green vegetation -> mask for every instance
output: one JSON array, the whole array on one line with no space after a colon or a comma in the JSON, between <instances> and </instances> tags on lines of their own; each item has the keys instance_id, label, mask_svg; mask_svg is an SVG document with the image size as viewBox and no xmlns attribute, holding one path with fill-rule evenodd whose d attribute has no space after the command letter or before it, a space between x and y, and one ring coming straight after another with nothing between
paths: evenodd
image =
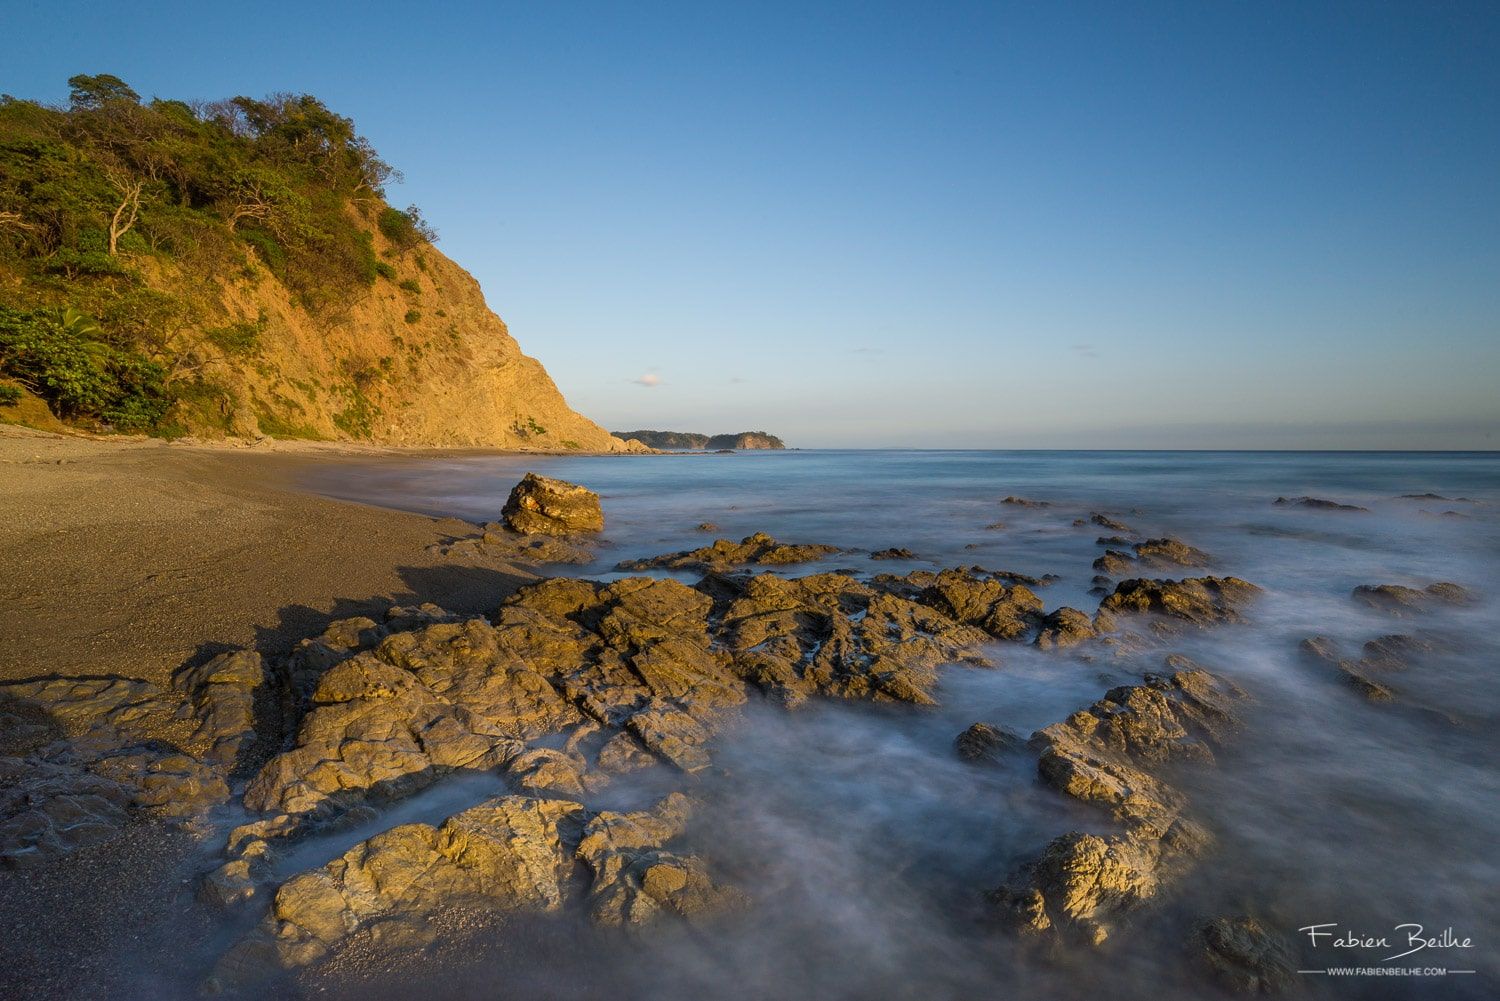
<instances>
[{"instance_id":1,"label":"green vegetation","mask_svg":"<svg viewBox=\"0 0 1500 1001\"><path fill-rule=\"evenodd\" d=\"M547 429L536 421L534 417L528 416L523 419L518 419L513 426L513 431L523 437L541 436L547 434Z\"/></svg>"},{"instance_id":2,"label":"green vegetation","mask_svg":"<svg viewBox=\"0 0 1500 1001\"><path fill-rule=\"evenodd\" d=\"M0 370L42 396L60 417L91 419L117 431L134 432L153 430L173 401L166 391L164 368L129 346L115 343L93 318L71 309L22 311L0 306Z\"/></svg>"},{"instance_id":3,"label":"green vegetation","mask_svg":"<svg viewBox=\"0 0 1500 1001\"><path fill-rule=\"evenodd\" d=\"M206 339L228 354L251 354L257 349L260 336L267 324L267 317L262 313L255 323L241 322L222 327L210 329L205 332Z\"/></svg>"},{"instance_id":4,"label":"green vegetation","mask_svg":"<svg viewBox=\"0 0 1500 1001\"><path fill-rule=\"evenodd\" d=\"M404 316L404 321L408 324L416 324L421 318L421 313L415 309L409 309Z\"/></svg>"},{"instance_id":5,"label":"green vegetation","mask_svg":"<svg viewBox=\"0 0 1500 1001\"><path fill-rule=\"evenodd\" d=\"M0 406L14 406L20 402L22 397L22 392L20 388L14 385L0 385Z\"/></svg>"},{"instance_id":6,"label":"green vegetation","mask_svg":"<svg viewBox=\"0 0 1500 1001\"><path fill-rule=\"evenodd\" d=\"M421 291L420 283L415 279L405 279L400 282L398 287L402 290L412 295L420 295Z\"/></svg>"},{"instance_id":7,"label":"green vegetation","mask_svg":"<svg viewBox=\"0 0 1500 1001\"><path fill-rule=\"evenodd\" d=\"M232 357L255 355L267 320L225 324L215 276L234 275L254 284L267 272L285 285L298 305L314 315L341 316L380 276L396 281L396 268L376 257L376 230L402 255L436 238L415 207L400 211L385 205L383 186L397 175L349 121L309 95L276 94L260 100L244 97L196 104L160 99L145 101L117 76L75 75L66 108L0 96L0 373L39 393L60 417L109 429L169 433L177 426L165 417L177 399L195 412L203 407L203 341ZM171 295L159 290L163 273L173 275Z\"/></svg>"}]
</instances>

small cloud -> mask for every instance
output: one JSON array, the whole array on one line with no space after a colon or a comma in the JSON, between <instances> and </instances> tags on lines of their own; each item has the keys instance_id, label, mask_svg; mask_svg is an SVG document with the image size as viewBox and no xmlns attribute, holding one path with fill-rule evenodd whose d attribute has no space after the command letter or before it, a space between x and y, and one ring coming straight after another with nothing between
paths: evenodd
<instances>
[{"instance_id":1,"label":"small cloud","mask_svg":"<svg viewBox=\"0 0 1500 1001\"><path fill-rule=\"evenodd\" d=\"M649 388L659 386L662 381L660 376L653 372L648 372L631 381L636 384Z\"/></svg>"},{"instance_id":2,"label":"small cloud","mask_svg":"<svg viewBox=\"0 0 1500 1001\"><path fill-rule=\"evenodd\" d=\"M1098 358L1100 355L1096 348L1090 344L1075 344L1071 346L1071 350L1080 357L1087 358Z\"/></svg>"},{"instance_id":3,"label":"small cloud","mask_svg":"<svg viewBox=\"0 0 1500 1001\"><path fill-rule=\"evenodd\" d=\"M882 349L874 347L864 346L853 348L851 353L873 355L882 353Z\"/></svg>"}]
</instances>

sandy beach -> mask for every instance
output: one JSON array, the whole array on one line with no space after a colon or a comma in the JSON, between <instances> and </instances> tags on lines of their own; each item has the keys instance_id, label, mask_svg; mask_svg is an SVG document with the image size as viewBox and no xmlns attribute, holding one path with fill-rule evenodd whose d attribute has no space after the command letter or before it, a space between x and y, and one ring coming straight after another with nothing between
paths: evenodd
<instances>
[{"instance_id":1,"label":"sandy beach","mask_svg":"<svg viewBox=\"0 0 1500 1001\"><path fill-rule=\"evenodd\" d=\"M335 618L380 612L394 602L432 601L459 612L486 612L518 583L536 574L504 563L462 562L428 552L428 547L479 531L473 524L309 496L291 487L308 466L369 459L388 450L297 445L256 448L107 441L0 427L0 550L5 568L0 616L0 678L11 680L55 673L121 675L163 683L182 665L236 645L279 651Z\"/></svg>"}]
</instances>

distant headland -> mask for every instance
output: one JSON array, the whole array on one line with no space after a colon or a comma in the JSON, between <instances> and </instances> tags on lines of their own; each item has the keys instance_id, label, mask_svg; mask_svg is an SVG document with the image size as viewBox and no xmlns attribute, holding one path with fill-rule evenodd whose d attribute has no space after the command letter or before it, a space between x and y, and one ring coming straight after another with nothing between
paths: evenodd
<instances>
[{"instance_id":1,"label":"distant headland","mask_svg":"<svg viewBox=\"0 0 1500 1001\"><path fill-rule=\"evenodd\" d=\"M634 439L651 448L665 450L714 450L725 449L748 450L781 449L787 447L779 437L763 431L751 431L714 435L686 432L647 430L610 432L614 437L627 441Z\"/></svg>"}]
</instances>

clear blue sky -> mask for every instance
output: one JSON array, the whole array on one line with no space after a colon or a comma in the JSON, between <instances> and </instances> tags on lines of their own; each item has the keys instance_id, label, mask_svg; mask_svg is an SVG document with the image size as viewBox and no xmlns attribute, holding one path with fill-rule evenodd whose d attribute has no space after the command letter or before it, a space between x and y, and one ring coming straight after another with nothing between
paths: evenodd
<instances>
[{"instance_id":1,"label":"clear blue sky","mask_svg":"<svg viewBox=\"0 0 1500 1001\"><path fill-rule=\"evenodd\" d=\"M575 407L613 428L657 427L715 432L764 426L801 446L1500 447L1500 8L1484 3L812 4L681 5L4 2L0 91L61 102L71 73L115 72L144 94L185 98L306 90L348 115L407 176L391 199L417 202L442 233L441 248L474 273L525 349L543 360Z\"/></svg>"}]
</instances>

